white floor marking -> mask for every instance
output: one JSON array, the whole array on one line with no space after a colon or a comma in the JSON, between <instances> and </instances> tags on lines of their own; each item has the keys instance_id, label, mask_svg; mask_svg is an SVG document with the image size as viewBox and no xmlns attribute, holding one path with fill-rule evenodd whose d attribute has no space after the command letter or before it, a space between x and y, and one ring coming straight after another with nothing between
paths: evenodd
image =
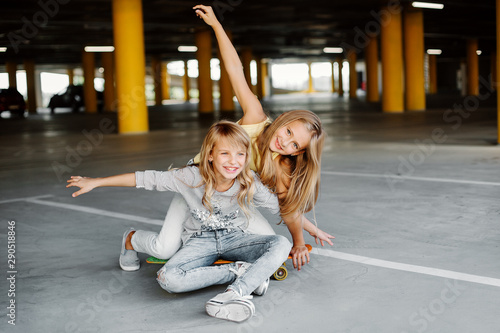
<instances>
[{"instance_id":1,"label":"white floor marking","mask_svg":"<svg viewBox=\"0 0 500 333\"><path fill-rule=\"evenodd\" d=\"M500 182L489 182L481 181L461 180L456 179L436 178L423 177L405 176L400 176L393 174L378 174L356 173L342 172L326 171L322 171L321 174L329 175L346 176L362 177L379 178L390 178L400 180L402 181L407 180L420 181L441 182L463 184L479 185L496 186L500 186Z\"/></svg>"},{"instance_id":2,"label":"white floor marking","mask_svg":"<svg viewBox=\"0 0 500 333\"><path fill-rule=\"evenodd\" d=\"M163 220L150 219L144 217L121 213L113 212L108 211L94 208L81 206L70 204L53 202L49 201L28 198L24 200L31 203L49 206L66 209L87 213L110 217L120 219L128 220L136 222L158 225L163 225Z\"/></svg>"},{"instance_id":3,"label":"white floor marking","mask_svg":"<svg viewBox=\"0 0 500 333\"><path fill-rule=\"evenodd\" d=\"M44 198L53 197L53 195L41 195L39 196L29 197L21 198L17 198L4 200L0 201L0 204L10 203L22 201L25 201L29 199L39 199Z\"/></svg>"},{"instance_id":4,"label":"white floor marking","mask_svg":"<svg viewBox=\"0 0 500 333\"><path fill-rule=\"evenodd\" d=\"M319 248L313 248L311 253L343 260L374 266L398 270L423 274L440 277L476 283L498 287L500 287L500 279L480 276L445 270L422 266L413 265L377 259L325 249Z\"/></svg>"}]
</instances>

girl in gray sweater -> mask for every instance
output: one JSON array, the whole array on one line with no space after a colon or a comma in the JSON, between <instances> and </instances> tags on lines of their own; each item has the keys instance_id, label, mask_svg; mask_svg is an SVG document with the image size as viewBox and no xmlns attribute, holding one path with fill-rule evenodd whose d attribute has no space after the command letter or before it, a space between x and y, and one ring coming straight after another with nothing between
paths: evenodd
<instances>
[{"instance_id":1,"label":"girl in gray sweater","mask_svg":"<svg viewBox=\"0 0 500 333\"><path fill-rule=\"evenodd\" d=\"M250 139L244 130L238 125L231 122L223 121L212 125L202 145L200 164L164 172L154 171L146 171L101 178L92 178L72 176L67 187L80 187L73 197L86 193L97 187L112 186L133 186L150 190L179 192L187 203L190 213L183 225L182 240L184 246L158 271L157 280L161 287L171 293L186 292L217 284L230 284L225 291L206 302L206 310L209 315L218 318L239 322L249 319L255 312L255 306L250 300L252 292L260 296L266 292L270 276L287 258L292 245L285 237L278 235L257 235L247 232L249 218L255 210L254 206L262 206L268 208L274 214L280 213L277 197L264 186L254 172L249 169ZM120 265L126 267L139 266L138 252L149 252L154 233L130 229L123 235ZM236 262L228 265L212 265L218 258Z\"/></svg>"}]
</instances>

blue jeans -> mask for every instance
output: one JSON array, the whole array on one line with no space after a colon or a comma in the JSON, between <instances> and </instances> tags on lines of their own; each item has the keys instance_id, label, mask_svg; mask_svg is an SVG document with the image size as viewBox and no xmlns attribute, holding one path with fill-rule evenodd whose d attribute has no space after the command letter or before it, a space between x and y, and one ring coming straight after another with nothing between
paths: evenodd
<instances>
[{"instance_id":1,"label":"blue jeans","mask_svg":"<svg viewBox=\"0 0 500 333\"><path fill-rule=\"evenodd\" d=\"M240 230L222 230L199 232L193 235L177 253L159 270L157 280L161 287L171 293L187 292L218 284L231 284L228 288L235 290L243 296L251 294L257 287L274 273L287 258L291 248L291 244L285 237L278 235L258 235L245 233ZM244 261L252 264L243 275L237 276L233 270L236 264L212 265L218 258L233 261Z\"/></svg>"}]
</instances>

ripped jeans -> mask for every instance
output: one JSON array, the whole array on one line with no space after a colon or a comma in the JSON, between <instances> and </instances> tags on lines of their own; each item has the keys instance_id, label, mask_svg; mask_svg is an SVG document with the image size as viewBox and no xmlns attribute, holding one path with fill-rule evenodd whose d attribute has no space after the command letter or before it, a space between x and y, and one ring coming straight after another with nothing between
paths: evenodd
<instances>
[{"instance_id":1,"label":"ripped jeans","mask_svg":"<svg viewBox=\"0 0 500 333\"><path fill-rule=\"evenodd\" d=\"M183 224L187 219L190 213L186 202L180 194L175 194L170 206L160 233L153 232L149 231L137 230L133 236L131 241L134 248L137 252L146 253L161 259L169 259L175 254L182 245L181 236L183 228ZM256 209L250 218L247 233L266 235L275 235L274 231L265 218Z\"/></svg>"},{"instance_id":2,"label":"ripped jeans","mask_svg":"<svg viewBox=\"0 0 500 333\"><path fill-rule=\"evenodd\" d=\"M194 234L176 254L159 270L157 280L161 287L171 293L187 292L219 284L232 284L227 288L237 291L241 296L249 295L261 284L275 272L287 258L291 249L291 245L287 238L279 235L261 235L249 234L237 229L229 230L224 229L213 231L205 231ZM212 265L217 259L223 259L231 261L243 261L251 263L250 267L238 277L234 272L235 264Z\"/></svg>"}]
</instances>

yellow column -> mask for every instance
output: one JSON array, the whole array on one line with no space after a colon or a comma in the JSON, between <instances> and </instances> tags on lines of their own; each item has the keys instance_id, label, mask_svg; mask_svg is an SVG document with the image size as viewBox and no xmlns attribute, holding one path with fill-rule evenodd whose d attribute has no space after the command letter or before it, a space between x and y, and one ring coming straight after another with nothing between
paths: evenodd
<instances>
[{"instance_id":1,"label":"yellow column","mask_svg":"<svg viewBox=\"0 0 500 333\"><path fill-rule=\"evenodd\" d=\"M263 65L264 67L263 61L260 57L256 60L257 68L257 78L256 93L259 99L261 99L264 97L264 93L263 89L264 85L263 70Z\"/></svg>"},{"instance_id":2,"label":"yellow column","mask_svg":"<svg viewBox=\"0 0 500 333\"><path fill-rule=\"evenodd\" d=\"M212 47L211 38L212 40L211 32L207 30L203 30L196 32L195 37L196 45L198 49L196 53L198 62L198 67L199 73L198 80L199 98L198 111L202 113L208 113L213 112L214 108L213 103L213 95L212 82L210 72L210 62L212 55Z\"/></svg>"},{"instance_id":3,"label":"yellow column","mask_svg":"<svg viewBox=\"0 0 500 333\"><path fill-rule=\"evenodd\" d=\"M332 70L331 73L332 73L331 76L331 92L334 93L336 92L335 83L334 66L335 62L333 61L331 61Z\"/></svg>"},{"instance_id":4,"label":"yellow column","mask_svg":"<svg viewBox=\"0 0 500 333\"><path fill-rule=\"evenodd\" d=\"M308 76L309 74L308 81L308 86L307 93L311 93L314 92L313 82L312 71L312 62L308 62Z\"/></svg>"},{"instance_id":5,"label":"yellow column","mask_svg":"<svg viewBox=\"0 0 500 333\"><path fill-rule=\"evenodd\" d=\"M36 99L35 75L35 64L33 60L25 60L24 63L24 68L26 72L27 92L27 104L29 113L36 113L37 106Z\"/></svg>"},{"instance_id":6,"label":"yellow column","mask_svg":"<svg viewBox=\"0 0 500 333\"><path fill-rule=\"evenodd\" d=\"M7 61L6 64L6 69L8 74L9 86L10 87L17 87L17 77L16 79L17 66L16 62L12 61Z\"/></svg>"},{"instance_id":7,"label":"yellow column","mask_svg":"<svg viewBox=\"0 0 500 333\"><path fill-rule=\"evenodd\" d=\"M371 36L365 50L366 79L367 99L368 102L379 102L379 89L378 66L378 41L376 36Z\"/></svg>"},{"instance_id":8,"label":"yellow column","mask_svg":"<svg viewBox=\"0 0 500 333\"><path fill-rule=\"evenodd\" d=\"M382 69L382 112L404 112L403 76L402 31L402 25L401 14L393 10L390 16L381 23L381 47Z\"/></svg>"},{"instance_id":9,"label":"yellow column","mask_svg":"<svg viewBox=\"0 0 500 333\"><path fill-rule=\"evenodd\" d=\"M253 89L253 87L251 81L251 77L250 64L253 57L251 48L246 48L242 49L241 54L241 61L243 66L244 74L246 80L248 85Z\"/></svg>"},{"instance_id":10,"label":"yellow column","mask_svg":"<svg viewBox=\"0 0 500 333\"><path fill-rule=\"evenodd\" d=\"M185 101L188 102L190 101L190 78L188 74L188 62L186 59L184 62L184 68L183 85L184 93L185 97L184 98Z\"/></svg>"},{"instance_id":11,"label":"yellow column","mask_svg":"<svg viewBox=\"0 0 500 333\"><path fill-rule=\"evenodd\" d=\"M404 49L405 71L405 94L406 110L414 111L421 110L425 110L426 106L425 95L425 82L424 59L425 54L424 45L423 11L419 9L411 9L407 8L404 14Z\"/></svg>"},{"instance_id":12,"label":"yellow column","mask_svg":"<svg viewBox=\"0 0 500 333\"><path fill-rule=\"evenodd\" d=\"M158 55L154 55L151 59L151 67L154 84L155 100L155 105L158 106L162 105L163 96L162 95L162 88L163 84L161 74L161 57Z\"/></svg>"},{"instance_id":13,"label":"yellow column","mask_svg":"<svg viewBox=\"0 0 500 333\"><path fill-rule=\"evenodd\" d=\"M467 94L475 96L479 95L479 71L478 56L476 52L478 48L478 43L477 39L468 39L467 42Z\"/></svg>"},{"instance_id":14,"label":"yellow column","mask_svg":"<svg viewBox=\"0 0 500 333\"><path fill-rule=\"evenodd\" d=\"M262 88L262 98L266 97L267 93L267 85L269 74L269 66L268 62L263 62L262 60L261 65L261 74L260 79Z\"/></svg>"},{"instance_id":15,"label":"yellow column","mask_svg":"<svg viewBox=\"0 0 500 333\"><path fill-rule=\"evenodd\" d=\"M103 109L106 111L116 111L115 94L114 66L114 53L110 52L104 52L101 57L102 63L104 70L103 77L104 75L104 104Z\"/></svg>"},{"instance_id":16,"label":"yellow column","mask_svg":"<svg viewBox=\"0 0 500 333\"><path fill-rule=\"evenodd\" d=\"M143 133L149 130L147 109L145 93L145 59L142 5L141 0L113 0L113 22L115 53L116 85L116 89L118 100L118 129L119 133Z\"/></svg>"},{"instance_id":17,"label":"yellow column","mask_svg":"<svg viewBox=\"0 0 500 333\"><path fill-rule=\"evenodd\" d=\"M496 0L496 46L497 50L500 50L500 0ZM499 143L500 145L500 94L497 93L497 143ZM498 57L500 54L500 52L497 52L496 78L500 78L500 66L499 62L500 60Z\"/></svg>"},{"instance_id":18,"label":"yellow column","mask_svg":"<svg viewBox=\"0 0 500 333\"><path fill-rule=\"evenodd\" d=\"M83 51L82 56L83 67L84 81L84 88L83 86L84 94L84 99L85 111L89 113L97 113L97 97L96 92L94 87L95 69L95 54L91 52L87 52Z\"/></svg>"},{"instance_id":19,"label":"yellow column","mask_svg":"<svg viewBox=\"0 0 500 333\"><path fill-rule=\"evenodd\" d=\"M343 66L343 60L342 58L338 58L337 60L338 66L338 94L339 96L343 96L344 95L343 84L343 76L342 72Z\"/></svg>"},{"instance_id":20,"label":"yellow column","mask_svg":"<svg viewBox=\"0 0 500 333\"><path fill-rule=\"evenodd\" d=\"M429 94L436 94L437 92L437 56L435 55L430 55L428 56L429 66L429 70L428 68L429 74Z\"/></svg>"},{"instance_id":21,"label":"yellow column","mask_svg":"<svg viewBox=\"0 0 500 333\"><path fill-rule=\"evenodd\" d=\"M349 51L348 55L349 69L349 94L350 98L356 98L357 96L357 92L358 82L356 69L357 55L354 51Z\"/></svg>"},{"instance_id":22,"label":"yellow column","mask_svg":"<svg viewBox=\"0 0 500 333\"><path fill-rule=\"evenodd\" d=\"M163 63L161 67L161 71L162 89L162 94L163 100L167 100L170 99L170 77L168 73L167 67L167 63Z\"/></svg>"},{"instance_id":23,"label":"yellow column","mask_svg":"<svg viewBox=\"0 0 500 333\"><path fill-rule=\"evenodd\" d=\"M67 71L67 73L69 81L69 85L73 85L74 83L74 69L72 68L68 68Z\"/></svg>"}]
</instances>

